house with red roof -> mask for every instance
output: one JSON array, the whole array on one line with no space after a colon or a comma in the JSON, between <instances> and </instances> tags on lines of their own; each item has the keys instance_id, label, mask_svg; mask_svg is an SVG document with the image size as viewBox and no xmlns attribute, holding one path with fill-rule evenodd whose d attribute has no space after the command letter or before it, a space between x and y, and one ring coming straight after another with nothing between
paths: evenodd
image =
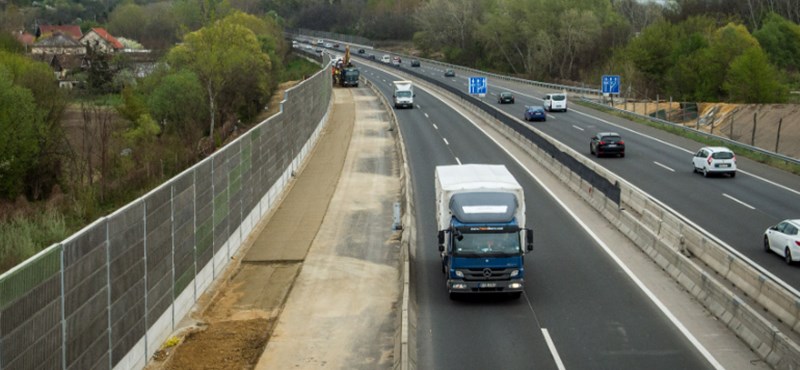
<instances>
[{"instance_id":1,"label":"house with red roof","mask_svg":"<svg viewBox=\"0 0 800 370\"><path fill-rule=\"evenodd\" d=\"M77 41L81 39L83 35L79 25L39 25L36 33L37 39L43 36L47 36L58 33L68 36Z\"/></svg>"},{"instance_id":2,"label":"house with red roof","mask_svg":"<svg viewBox=\"0 0 800 370\"><path fill-rule=\"evenodd\" d=\"M124 46L116 38L111 35L103 28L93 28L80 39L81 44L94 48L95 51L103 53L115 53L123 50Z\"/></svg>"}]
</instances>

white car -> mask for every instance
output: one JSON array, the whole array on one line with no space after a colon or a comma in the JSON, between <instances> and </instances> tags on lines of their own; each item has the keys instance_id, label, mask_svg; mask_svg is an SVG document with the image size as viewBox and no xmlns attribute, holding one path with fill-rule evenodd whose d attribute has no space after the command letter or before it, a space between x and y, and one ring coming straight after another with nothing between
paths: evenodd
<instances>
[{"instance_id":1,"label":"white car","mask_svg":"<svg viewBox=\"0 0 800 370\"><path fill-rule=\"evenodd\" d=\"M388 64L390 63L391 59L391 58L388 54L384 54L381 58L381 62Z\"/></svg>"},{"instance_id":2,"label":"white car","mask_svg":"<svg viewBox=\"0 0 800 370\"><path fill-rule=\"evenodd\" d=\"M764 235L764 248L767 252L771 251L783 256L787 264L791 264L793 262L800 261L800 235L798 234L800 229L800 219L785 220L767 229Z\"/></svg>"},{"instance_id":3,"label":"white car","mask_svg":"<svg viewBox=\"0 0 800 370\"><path fill-rule=\"evenodd\" d=\"M550 111L567 111L567 93L551 93L546 95L543 99L543 105L545 110Z\"/></svg>"},{"instance_id":4,"label":"white car","mask_svg":"<svg viewBox=\"0 0 800 370\"><path fill-rule=\"evenodd\" d=\"M734 178L737 170L735 154L729 149L725 147L703 147L693 156L693 168L695 173L700 172L706 177L712 174L728 174Z\"/></svg>"}]
</instances>

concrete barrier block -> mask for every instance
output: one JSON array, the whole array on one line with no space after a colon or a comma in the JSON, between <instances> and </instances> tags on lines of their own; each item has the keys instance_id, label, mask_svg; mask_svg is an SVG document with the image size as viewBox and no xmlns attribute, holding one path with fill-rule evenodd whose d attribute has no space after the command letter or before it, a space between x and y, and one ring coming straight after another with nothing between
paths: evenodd
<instances>
[{"instance_id":1,"label":"concrete barrier block","mask_svg":"<svg viewBox=\"0 0 800 370\"><path fill-rule=\"evenodd\" d=\"M222 274L229 260L227 252L228 247L226 242L214 255L212 258L212 262L214 265L213 273L214 271L214 278Z\"/></svg>"},{"instance_id":2,"label":"concrete barrier block","mask_svg":"<svg viewBox=\"0 0 800 370\"><path fill-rule=\"evenodd\" d=\"M759 278L760 275L755 273L756 272L741 260L737 259L732 259L729 270L726 276L726 278L750 297L758 297L761 289L762 282Z\"/></svg>"},{"instance_id":3,"label":"concrete barrier block","mask_svg":"<svg viewBox=\"0 0 800 370\"><path fill-rule=\"evenodd\" d=\"M800 301L786 294L785 290L772 281L763 276L759 275L755 278L761 282L759 294L756 298L759 303L769 312L780 319L785 323L793 327L793 331L800 332Z\"/></svg>"},{"instance_id":4,"label":"concrete barrier block","mask_svg":"<svg viewBox=\"0 0 800 370\"><path fill-rule=\"evenodd\" d=\"M186 289L177 296L174 302L174 322L177 323L181 321L191 310L193 306L196 301L194 286L190 284Z\"/></svg>"},{"instance_id":5,"label":"concrete barrier block","mask_svg":"<svg viewBox=\"0 0 800 370\"><path fill-rule=\"evenodd\" d=\"M800 368L800 346L784 334L780 333L776 333L773 345L773 350L766 359L767 362L776 369L796 369Z\"/></svg>"},{"instance_id":6,"label":"concrete barrier block","mask_svg":"<svg viewBox=\"0 0 800 370\"><path fill-rule=\"evenodd\" d=\"M154 322L152 317L148 319L148 324L151 324L146 332L147 348L146 358L148 359L152 357L156 351L160 349L161 344L164 343L173 329L172 311L171 306L159 317Z\"/></svg>"},{"instance_id":7,"label":"concrete barrier block","mask_svg":"<svg viewBox=\"0 0 800 370\"><path fill-rule=\"evenodd\" d=\"M208 288L211 284L213 280L214 276L213 271L213 262L211 261L204 266L198 266L199 269L196 275L195 282L198 296L202 295Z\"/></svg>"},{"instance_id":8,"label":"concrete barrier block","mask_svg":"<svg viewBox=\"0 0 800 370\"><path fill-rule=\"evenodd\" d=\"M645 208L640 219L641 223L655 234L658 235L660 231L660 226L661 220L658 215L653 213L647 208Z\"/></svg>"},{"instance_id":9,"label":"concrete barrier block","mask_svg":"<svg viewBox=\"0 0 800 370\"><path fill-rule=\"evenodd\" d=\"M145 343L145 337L143 336L117 364L117 365L112 368L115 370L142 369L147 365L148 356L146 356Z\"/></svg>"}]
</instances>

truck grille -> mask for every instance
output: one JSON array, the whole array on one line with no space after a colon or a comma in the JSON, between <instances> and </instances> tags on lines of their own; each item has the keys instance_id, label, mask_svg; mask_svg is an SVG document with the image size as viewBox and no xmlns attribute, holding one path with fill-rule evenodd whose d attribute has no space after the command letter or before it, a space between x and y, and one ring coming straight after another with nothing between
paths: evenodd
<instances>
[{"instance_id":1,"label":"truck grille","mask_svg":"<svg viewBox=\"0 0 800 370\"><path fill-rule=\"evenodd\" d=\"M464 274L464 280L471 281L480 281L503 280L510 280L510 275L513 269L503 269L481 268L476 269L465 269L461 270Z\"/></svg>"}]
</instances>

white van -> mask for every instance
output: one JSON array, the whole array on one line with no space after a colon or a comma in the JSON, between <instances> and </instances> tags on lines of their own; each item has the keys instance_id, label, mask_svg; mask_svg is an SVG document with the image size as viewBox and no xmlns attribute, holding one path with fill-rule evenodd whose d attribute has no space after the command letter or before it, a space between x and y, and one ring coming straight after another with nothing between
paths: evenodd
<instances>
[{"instance_id":1,"label":"white van","mask_svg":"<svg viewBox=\"0 0 800 370\"><path fill-rule=\"evenodd\" d=\"M381 58L381 62L384 63L389 64L391 60L391 58L388 54L384 54Z\"/></svg>"},{"instance_id":2,"label":"white van","mask_svg":"<svg viewBox=\"0 0 800 370\"><path fill-rule=\"evenodd\" d=\"M550 111L567 111L567 93L551 93L546 95L543 99L543 105L545 110Z\"/></svg>"}]
</instances>

